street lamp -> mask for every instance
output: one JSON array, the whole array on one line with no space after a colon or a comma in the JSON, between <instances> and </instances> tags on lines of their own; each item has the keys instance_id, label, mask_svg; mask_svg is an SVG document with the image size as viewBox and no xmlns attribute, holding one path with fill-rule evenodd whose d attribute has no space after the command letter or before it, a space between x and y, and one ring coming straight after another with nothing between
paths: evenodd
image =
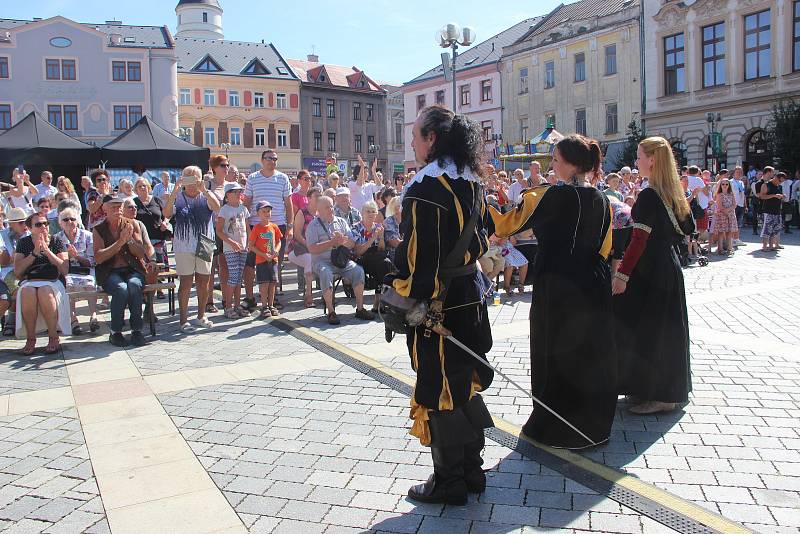
<instances>
[{"instance_id":1,"label":"street lamp","mask_svg":"<svg viewBox=\"0 0 800 534\"><path fill-rule=\"evenodd\" d=\"M460 28L458 24L452 23L448 23L441 28L436 35L439 46L443 48L451 48L452 52L452 68L451 75L452 79L453 101L453 112L455 113L457 109L456 82L456 65L458 45L469 46L475 42L475 31L470 27ZM442 56L447 56L443 52Z\"/></svg>"},{"instance_id":2,"label":"street lamp","mask_svg":"<svg viewBox=\"0 0 800 534\"><path fill-rule=\"evenodd\" d=\"M183 140L188 142L191 138L193 134L193 128L189 127L180 127L172 131L175 135Z\"/></svg>"},{"instance_id":3,"label":"street lamp","mask_svg":"<svg viewBox=\"0 0 800 534\"><path fill-rule=\"evenodd\" d=\"M219 147L225 151L225 156L227 159L228 155L228 152L232 145L229 143L220 143Z\"/></svg>"},{"instance_id":4,"label":"street lamp","mask_svg":"<svg viewBox=\"0 0 800 534\"><path fill-rule=\"evenodd\" d=\"M721 122L722 118L721 113L717 112L707 112L706 117L707 122L710 128L708 144L711 152L711 156L713 164L713 169L716 173L718 165L718 159L722 152L722 136L721 132L717 132L717 123Z\"/></svg>"}]
</instances>

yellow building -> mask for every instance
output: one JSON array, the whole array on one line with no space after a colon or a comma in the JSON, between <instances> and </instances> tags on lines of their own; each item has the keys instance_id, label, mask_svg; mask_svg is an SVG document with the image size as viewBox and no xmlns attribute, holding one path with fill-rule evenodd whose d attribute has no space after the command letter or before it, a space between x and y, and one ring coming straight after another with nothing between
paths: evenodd
<instances>
[{"instance_id":1,"label":"yellow building","mask_svg":"<svg viewBox=\"0 0 800 534\"><path fill-rule=\"evenodd\" d=\"M545 17L514 43L503 48L503 137L506 144L526 143L543 131L550 122L563 134L577 132L598 140L607 147L605 165L607 169L616 165L617 154L624 144L627 124L641 112L641 83L639 29L640 0L611 0L604 2L582 0L575 3L560 6Z\"/></svg>"},{"instance_id":2,"label":"yellow building","mask_svg":"<svg viewBox=\"0 0 800 534\"><path fill-rule=\"evenodd\" d=\"M277 151L279 170L292 172L301 168L299 95L300 81L272 44L222 40L222 9L216 0L187 2L183 0L177 5L178 25L175 39L178 58L179 122L185 137L191 128L190 141L199 146L207 146L213 154L227 152L230 161L242 171L253 171L260 168L260 154L269 147Z\"/></svg>"}]
</instances>

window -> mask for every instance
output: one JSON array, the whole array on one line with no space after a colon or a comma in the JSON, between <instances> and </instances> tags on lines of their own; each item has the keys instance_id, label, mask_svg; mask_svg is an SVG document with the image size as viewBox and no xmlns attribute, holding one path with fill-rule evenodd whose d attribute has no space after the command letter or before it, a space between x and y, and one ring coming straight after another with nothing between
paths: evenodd
<instances>
[{"instance_id":1,"label":"window","mask_svg":"<svg viewBox=\"0 0 800 534\"><path fill-rule=\"evenodd\" d=\"M314 151L322 151L322 132L316 131L314 133L313 131L314 147Z\"/></svg>"},{"instance_id":2,"label":"window","mask_svg":"<svg viewBox=\"0 0 800 534\"><path fill-rule=\"evenodd\" d=\"M127 73L128 81L141 81L141 62L127 62Z\"/></svg>"},{"instance_id":3,"label":"window","mask_svg":"<svg viewBox=\"0 0 800 534\"><path fill-rule=\"evenodd\" d=\"M210 55L207 55L191 70L201 72L218 72L223 70L213 59Z\"/></svg>"},{"instance_id":4,"label":"window","mask_svg":"<svg viewBox=\"0 0 800 534\"><path fill-rule=\"evenodd\" d=\"M191 105L191 90L189 89L182 89L184 88L180 89L180 104L183 105Z\"/></svg>"},{"instance_id":5,"label":"window","mask_svg":"<svg viewBox=\"0 0 800 534\"><path fill-rule=\"evenodd\" d=\"M265 129L263 128L256 128L255 131L255 146L264 146L265 144Z\"/></svg>"},{"instance_id":6,"label":"window","mask_svg":"<svg viewBox=\"0 0 800 534\"><path fill-rule=\"evenodd\" d=\"M62 110L61 106L55 105L48 105L48 121L54 126L59 129L62 129L63 126L62 121Z\"/></svg>"},{"instance_id":7,"label":"window","mask_svg":"<svg viewBox=\"0 0 800 534\"><path fill-rule=\"evenodd\" d=\"M577 109L575 113L575 132L581 135L586 135L587 129L586 113L586 109Z\"/></svg>"},{"instance_id":8,"label":"window","mask_svg":"<svg viewBox=\"0 0 800 534\"><path fill-rule=\"evenodd\" d=\"M276 93L276 107L279 109L286 109L288 106L288 102L287 98L286 93Z\"/></svg>"},{"instance_id":9,"label":"window","mask_svg":"<svg viewBox=\"0 0 800 534\"><path fill-rule=\"evenodd\" d=\"M528 68L526 67L520 69L519 71L518 94L528 94Z\"/></svg>"},{"instance_id":10,"label":"window","mask_svg":"<svg viewBox=\"0 0 800 534\"><path fill-rule=\"evenodd\" d=\"M207 23L208 21L208 14L207 12L203 12L202 15L202 19L204 23Z\"/></svg>"},{"instance_id":11,"label":"window","mask_svg":"<svg viewBox=\"0 0 800 534\"><path fill-rule=\"evenodd\" d=\"M585 53L579 53L574 56L575 64L574 66L575 82L581 82L585 81L586 77L585 60Z\"/></svg>"},{"instance_id":12,"label":"window","mask_svg":"<svg viewBox=\"0 0 800 534\"><path fill-rule=\"evenodd\" d=\"M265 106L265 98L263 93L261 92L256 92L255 91L254 96L253 104L255 108L264 108Z\"/></svg>"},{"instance_id":13,"label":"window","mask_svg":"<svg viewBox=\"0 0 800 534\"><path fill-rule=\"evenodd\" d=\"M5 79L9 78L9 66L8 57L0 57L0 78L5 78Z\"/></svg>"},{"instance_id":14,"label":"window","mask_svg":"<svg viewBox=\"0 0 800 534\"><path fill-rule=\"evenodd\" d=\"M771 75L771 34L770 15L771 11L767 9L758 13L746 16L744 21L745 31L745 80L767 77Z\"/></svg>"},{"instance_id":15,"label":"window","mask_svg":"<svg viewBox=\"0 0 800 534\"><path fill-rule=\"evenodd\" d=\"M322 116L321 109L321 98L312 98L312 116L316 117L320 117Z\"/></svg>"},{"instance_id":16,"label":"window","mask_svg":"<svg viewBox=\"0 0 800 534\"><path fill-rule=\"evenodd\" d=\"M77 79L76 70L76 64L75 60L65 60L67 59L61 61L62 80L69 80L73 81Z\"/></svg>"},{"instance_id":17,"label":"window","mask_svg":"<svg viewBox=\"0 0 800 534\"><path fill-rule=\"evenodd\" d=\"M615 103L613 104L606 104L606 134L614 133L618 133L618 127L617 104Z\"/></svg>"},{"instance_id":18,"label":"window","mask_svg":"<svg viewBox=\"0 0 800 534\"><path fill-rule=\"evenodd\" d=\"M326 105L327 103L327 118L334 118L336 117L335 108L335 101L331 99L328 99Z\"/></svg>"},{"instance_id":19,"label":"window","mask_svg":"<svg viewBox=\"0 0 800 534\"><path fill-rule=\"evenodd\" d=\"M545 114L545 127L548 128L555 128L556 126L556 117L554 113L549 113Z\"/></svg>"},{"instance_id":20,"label":"window","mask_svg":"<svg viewBox=\"0 0 800 534\"><path fill-rule=\"evenodd\" d=\"M59 60L55 59L46 59L46 80L60 80L60 64Z\"/></svg>"},{"instance_id":21,"label":"window","mask_svg":"<svg viewBox=\"0 0 800 534\"><path fill-rule=\"evenodd\" d=\"M374 146L375 146L375 137L372 135L368 135L367 138L368 148L371 152L372 151Z\"/></svg>"},{"instance_id":22,"label":"window","mask_svg":"<svg viewBox=\"0 0 800 534\"><path fill-rule=\"evenodd\" d=\"M358 134L357 133L354 137L354 152L356 153L360 153L363 151L362 144L362 135Z\"/></svg>"},{"instance_id":23,"label":"window","mask_svg":"<svg viewBox=\"0 0 800 534\"><path fill-rule=\"evenodd\" d=\"M336 134L332 132L328 132L328 151L336 151Z\"/></svg>"},{"instance_id":24,"label":"window","mask_svg":"<svg viewBox=\"0 0 800 534\"><path fill-rule=\"evenodd\" d=\"M0 105L0 130L6 130L11 128L11 106L7 104L2 104L4 105Z\"/></svg>"},{"instance_id":25,"label":"window","mask_svg":"<svg viewBox=\"0 0 800 534\"><path fill-rule=\"evenodd\" d=\"M374 104L368 103L366 105L366 120L369 121L374 121Z\"/></svg>"},{"instance_id":26,"label":"window","mask_svg":"<svg viewBox=\"0 0 800 534\"><path fill-rule=\"evenodd\" d=\"M545 73L544 88L547 89L555 87L555 80L554 61L546 61L545 64Z\"/></svg>"},{"instance_id":27,"label":"window","mask_svg":"<svg viewBox=\"0 0 800 534\"><path fill-rule=\"evenodd\" d=\"M204 144L208 146L216 146L215 128L211 127L206 127L204 130Z\"/></svg>"},{"instance_id":28,"label":"window","mask_svg":"<svg viewBox=\"0 0 800 534\"><path fill-rule=\"evenodd\" d=\"M128 121L127 106L114 106L113 110L114 130L128 130Z\"/></svg>"},{"instance_id":29,"label":"window","mask_svg":"<svg viewBox=\"0 0 800 534\"><path fill-rule=\"evenodd\" d=\"M491 141L492 135L492 130L493 128L491 119L487 121L482 121L481 126L483 133L483 137L484 141Z\"/></svg>"},{"instance_id":30,"label":"window","mask_svg":"<svg viewBox=\"0 0 800 534\"><path fill-rule=\"evenodd\" d=\"M285 148L287 145L287 131L284 129L278 129L277 132L277 146L280 148Z\"/></svg>"},{"instance_id":31,"label":"window","mask_svg":"<svg viewBox=\"0 0 800 534\"><path fill-rule=\"evenodd\" d=\"M419 113L426 105L426 99L424 94L420 95L417 95L417 113Z\"/></svg>"},{"instance_id":32,"label":"window","mask_svg":"<svg viewBox=\"0 0 800 534\"><path fill-rule=\"evenodd\" d=\"M63 105L63 130L78 130L78 110L76 105Z\"/></svg>"},{"instance_id":33,"label":"window","mask_svg":"<svg viewBox=\"0 0 800 534\"><path fill-rule=\"evenodd\" d=\"M520 139L525 143L528 139L528 131L529 127L527 117L519 120L520 135Z\"/></svg>"},{"instance_id":34,"label":"window","mask_svg":"<svg viewBox=\"0 0 800 534\"><path fill-rule=\"evenodd\" d=\"M685 69L684 46L684 34L681 33L664 38L664 57L665 95L673 95L685 91Z\"/></svg>"},{"instance_id":35,"label":"window","mask_svg":"<svg viewBox=\"0 0 800 534\"><path fill-rule=\"evenodd\" d=\"M395 122L394 140L394 144L402 144L403 142L403 124L399 122Z\"/></svg>"},{"instance_id":36,"label":"window","mask_svg":"<svg viewBox=\"0 0 800 534\"><path fill-rule=\"evenodd\" d=\"M800 1L794 1L793 34L793 70L795 71L800 70ZM2 58L0 58L0 77L4 77L2 75Z\"/></svg>"},{"instance_id":37,"label":"window","mask_svg":"<svg viewBox=\"0 0 800 534\"><path fill-rule=\"evenodd\" d=\"M361 120L361 104L357 102L353 102L353 120Z\"/></svg>"},{"instance_id":38,"label":"window","mask_svg":"<svg viewBox=\"0 0 800 534\"><path fill-rule=\"evenodd\" d=\"M470 89L470 85L463 85L459 87L460 99L460 106L469 106L471 100Z\"/></svg>"},{"instance_id":39,"label":"window","mask_svg":"<svg viewBox=\"0 0 800 534\"><path fill-rule=\"evenodd\" d=\"M725 65L725 28L724 21L716 24L704 27L702 30L703 42L703 87L709 87L726 84Z\"/></svg>"},{"instance_id":40,"label":"window","mask_svg":"<svg viewBox=\"0 0 800 534\"><path fill-rule=\"evenodd\" d=\"M231 145L236 146L241 146L241 129L238 127L232 127L230 131L229 141Z\"/></svg>"},{"instance_id":41,"label":"window","mask_svg":"<svg viewBox=\"0 0 800 534\"><path fill-rule=\"evenodd\" d=\"M492 84L491 80L482 80L481 83L481 101L484 102L492 100Z\"/></svg>"},{"instance_id":42,"label":"window","mask_svg":"<svg viewBox=\"0 0 800 534\"><path fill-rule=\"evenodd\" d=\"M240 99L238 91L229 91L228 98L230 107L239 107L240 105Z\"/></svg>"},{"instance_id":43,"label":"window","mask_svg":"<svg viewBox=\"0 0 800 534\"><path fill-rule=\"evenodd\" d=\"M126 65L124 61L112 61L112 81L126 81Z\"/></svg>"},{"instance_id":44,"label":"window","mask_svg":"<svg viewBox=\"0 0 800 534\"><path fill-rule=\"evenodd\" d=\"M128 121L130 126L132 126L138 122L142 117L142 106L129 106L128 111Z\"/></svg>"},{"instance_id":45,"label":"window","mask_svg":"<svg viewBox=\"0 0 800 534\"><path fill-rule=\"evenodd\" d=\"M216 100L215 91L212 89L204 89L204 105L209 106L216 106Z\"/></svg>"},{"instance_id":46,"label":"window","mask_svg":"<svg viewBox=\"0 0 800 534\"><path fill-rule=\"evenodd\" d=\"M445 91L443 90L439 90L435 92L435 103L438 105L444 105L445 103ZM424 103L423 106L424 108Z\"/></svg>"},{"instance_id":47,"label":"window","mask_svg":"<svg viewBox=\"0 0 800 534\"><path fill-rule=\"evenodd\" d=\"M255 57L245 68L242 72L243 74L252 75L265 75L270 73L268 69L264 66L262 62Z\"/></svg>"},{"instance_id":48,"label":"window","mask_svg":"<svg viewBox=\"0 0 800 534\"><path fill-rule=\"evenodd\" d=\"M605 76L613 75L617 73L617 64L616 45L614 44L605 47Z\"/></svg>"}]
</instances>

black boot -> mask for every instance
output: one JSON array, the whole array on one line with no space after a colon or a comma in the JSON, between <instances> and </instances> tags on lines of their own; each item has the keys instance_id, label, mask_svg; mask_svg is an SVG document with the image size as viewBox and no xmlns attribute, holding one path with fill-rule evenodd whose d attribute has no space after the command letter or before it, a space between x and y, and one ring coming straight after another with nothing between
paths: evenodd
<instances>
[{"instance_id":1,"label":"black boot","mask_svg":"<svg viewBox=\"0 0 800 534\"><path fill-rule=\"evenodd\" d=\"M486 483L486 477L482 468L483 460L481 454L485 446L484 429L494 426L492 418L480 395L476 394L462 409L475 432L476 438L464 445L464 477L469 493L481 493L485 491Z\"/></svg>"},{"instance_id":2,"label":"black boot","mask_svg":"<svg viewBox=\"0 0 800 534\"><path fill-rule=\"evenodd\" d=\"M413 486L408 490L408 497L415 501L427 503L441 503L460 506L467 504L467 486L464 479L464 446L436 447L431 446L431 450L434 467L434 472L425 483Z\"/></svg>"}]
</instances>

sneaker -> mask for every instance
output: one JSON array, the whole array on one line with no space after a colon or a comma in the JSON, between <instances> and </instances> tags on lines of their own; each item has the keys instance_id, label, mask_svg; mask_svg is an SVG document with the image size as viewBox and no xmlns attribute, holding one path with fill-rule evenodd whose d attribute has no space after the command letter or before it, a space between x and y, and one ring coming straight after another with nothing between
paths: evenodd
<instances>
[{"instance_id":1,"label":"sneaker","mask_svg":"<svg viewBox=\"0 0 800 534\"><path fill-rule=\"evenodd\" d=\"M228 308L225 312L225 317L229 319L236 319L240 318L240 316L238 312L235 308L231 307L232 308Z\"/></svg>"},{"instance_id":2,"label":"sneaker","mask_svg":"<svg viewBox=\"0 0 800 534\"><path fill-rule=\"evenodd\" d=\"M128 342L125 337L121 332L114 332L109 335L109 342L113 345L119 347L124 347L128 345Z\"/></svg>"},{"instance_id":3,"label":"sneaker","mask_svg":"<svg viewBox=\"0 0 800 534\"><path fill-rule=\"evenodd\" d=\"M746 246L746 243L740 240L741 239L737 239L735 240L734 241L734 245L738 247L741 246Z\"/></svg>"},{"instance_id":4,"label":"sneaker","mask_svg":"<svg viewBox=\"0 0 800 534\"><path fill-rule=\"evenodd\" d=\"M375 316L372 312L369 311L364 308L356 309L355 318L363 320L370 321L374 320Z\"/></svg>"},{"instance_id":5,"label":"sneaker","mask_svg":"<svg viewBox=\"0 0 800 534\"><path fill-rule=\"evenodd\" d=\"M144 346L148 344L148 342L145 337L141 331L133 331L131 337L131 343L135 346L139 347Z\"/></svg>"},{"instance_id":6,"label":"sneaker","mask_svg":"<svg viewBox=\"0 0 800 534\"><path fill-rule=\"evenodd\" d=\"M188 334L193 333L197 330L195 326L188 322L186 322L181 325L180 329L182 333Z\"/></svg>"}]
</instances>

